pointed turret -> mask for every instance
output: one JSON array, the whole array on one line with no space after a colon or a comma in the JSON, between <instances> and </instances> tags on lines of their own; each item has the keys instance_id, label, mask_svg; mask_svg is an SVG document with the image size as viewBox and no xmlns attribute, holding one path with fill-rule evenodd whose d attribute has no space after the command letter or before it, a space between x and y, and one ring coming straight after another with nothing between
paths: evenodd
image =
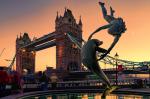
<instances>
[{"instance_id":1,"label":"pointed turret","mask_svg":"<svg viewBox=\"0 0 150 99\"><path fill-rule=\"evenodd\" d=\"M79 23L78 24L81 29L82 29L82 24L83 26L81 17L80 15Z\"/></svg>"},{"instance_id":2,"label":"pointed turret","mask_svg":"<svg viewBox=\"0 0 150 99\"><path fill-rule=\"evenodd\" d=\"M20 35L19 39L22 39L22 34L21 36L22 33L20 31Z\"/></svg>"},{"instance_id":3,"label":"pointed turret","mask_svg":"<svg viewBox=\"0 0 150 99\"><path fill-rule=\"evenodd\" d=\"M16 43L19 39L17 34Z\"/></svg>"},{"instance_id":4,"label":"pointed turret","mask_svg":"<svg viewBox=\"0 0 150 99\"><path fill-rule=\"evenodd\" d=\"M71 10L65 8L64 17L70 17L74 18Z\"/></svg>"},{"instance_id":5,"label":"pointed turret","mask_svg":"<svg viewBox=\"0 0 150 99\"><path fill-rule=\"evenodd\" d=\"M67 15L67 8L65 6L64 12L64 16Z\"/></svg>"},{"instance_id":6,"label":"pointed turret","mask_svg":"<svg viewBox=\"0 0 150 99\"><path fill-rule=\"evenodd\" d=\"M56 20L57 22L59 18L58 11L57 12Z\"/></svg>"},{"instance_id":7,"label":"pointed turret","mask_svg":"<svg viewBox=\"0 0 150 99\"><path fill-rule=\"evenodd\" d=\"M79 24L80 25L82 26L83 25L82 22L81 17L80 15Z\"/></svg>"},{"instance_id":8,"label":"pointed turret","mask_svg":"<svg viewBox=\"0 0 150 99\"><path fill-rule=\"evenodd\" d=\"M81 31L82 27L82 25L81 16L78 24L76 21L76 19L75 19L71 10L66 8L66 6L64 10L64 15L61 16L60 14L58 18L58 14L57 13L56 20L58 19L58 21L55 21L55 28L57 32L57 30L60 31L60 27L64 26L65 25L71 26L72 27L79 28Z\"/></svg>"},{"instance_id":9,"label":"pointed turret","mask_svg":"<svg viewBox=\"0 0 150 99\"><path fill-rule=\"evenodd\" d=\"M65 11L66 13L67 9L65 6Z\"/></svg>"},{"instance_id":10,"label":"pointed turret","mask_svg":"<svg viewBox=\"0 0 150 99\"><path fill-rule=\"evenodd\" d=\"M26 43L26 44L32 41L31 40L29 37L28 33L25 32L22 39L23 39L24 43Z\"/></svg>"}]
</instances>

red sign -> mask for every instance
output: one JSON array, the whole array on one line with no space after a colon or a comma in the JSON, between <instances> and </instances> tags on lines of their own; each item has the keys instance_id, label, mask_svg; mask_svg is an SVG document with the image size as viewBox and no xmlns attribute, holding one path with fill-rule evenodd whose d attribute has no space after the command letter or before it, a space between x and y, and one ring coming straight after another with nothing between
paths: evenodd
<instances>
[{"instance_id":1,"label":"red sign","mask_svg":"<svg viewBox=\"0 0 150 99\"><path fill-rule=\"evenodd\" d=\"M123 71L124 69L122 65L118 65L118 71Z\"/></svg>"}]
</instances>

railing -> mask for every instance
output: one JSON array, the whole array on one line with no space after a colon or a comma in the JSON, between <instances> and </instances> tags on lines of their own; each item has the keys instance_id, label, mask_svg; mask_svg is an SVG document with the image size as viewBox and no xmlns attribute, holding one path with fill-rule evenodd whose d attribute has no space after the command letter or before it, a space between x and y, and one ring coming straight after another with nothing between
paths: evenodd
<instances>
[{"instance_id":1,"label":"railing","mask_svg":"<svg viewBox=\"0 0 150 99\"><path fill-rule=\"evenodd\" d=\"M103 87L103 84L101 80L84 80L82 81L68 81L60 82L52 83L48 83L48 87L49 89L53 89L54 87L53 85L55 84L55 88L57 89L61 89L62 87L62 89L69 88L98 88ZM127 79L123 80L118 80L118 86L124 86L129 87L129 86L137 84L136 80L135 82L136 79ZM41 89L42 83L36 82L38 83L25 83L23 86L24 89ZM145 86L149 85L149 80L147 79L143 80L142 79L143 86ZM116 81L115 79L111 79L111 81L110 79L111 85L116 85ZM5 88L7 90L11 89L11 85L6 85Z\"/></svg>"},{"instance_id":2,"label":"railing","mask_svg":"<svg viewBox=\"0 0 150 99\"><path fill-rule=\"evenodd\" d=\"M56 88L63 88L61 87L65 88L69 88L76 87L76 88L81 87L92 87L96 86L94 87L102 86L103 85L101 80L86 80L82 81L72 81L58 82L56 84ZM118 80L118 86L122 86L127 85L125 86L129 85L136 84L135 79L127 79L125 80ZM34 84L24 84L24 86L22 87L27 88L40 88L41 84L42 83L38 83ZM113 79L110 81L112 85L115 85L116 83L115 79ZM50 88L52 88L52 83L49 83L48 86Z\"/></svg>"}]
</instances>

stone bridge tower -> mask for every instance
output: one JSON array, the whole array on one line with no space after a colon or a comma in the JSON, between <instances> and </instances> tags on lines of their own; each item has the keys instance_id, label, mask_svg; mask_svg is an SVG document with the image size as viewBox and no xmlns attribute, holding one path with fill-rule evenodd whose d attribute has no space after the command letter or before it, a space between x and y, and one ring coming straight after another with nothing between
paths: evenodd
<instances>
[{"instance_id":1,"label":"stone bridge tower","mask_svg":"<svg viewBox=\"0 0 150 99\"><path fill-rule=\"evenodd\" d=\"M66 34L67 32L71 32L73 36L75 36L79 41L80 43L82 40L82 24L81 17L78 23L76 21L73 15L71 10L67 9L66 8L63 16L60 15L60 17L57 12L57 16L55 21L56 27L55 25L56 34L59 34L56 37L56 68L57 70L68 71L73 71L80 70L81 68L81 51L77 48L75 44L73 44L69 38L68 38Z\"/></svg>"},{"instance_id":2,"label":"stone bridge tower","mask_svg":"<svg viewBox=\"0 0 150 99\"><path fill-rule=\"evenodd\" d=\"M22 49L21 47L24 45L28 44L32 41L31 40L28 35L27 33L23 33L25 34L22 36L20 35L19 39L17 36L16 43L16 61L17 59L16 64L16 71L21 74L22 74L24 70L26 70L28 74L36 72L35 71L35 51L27 51L30 49L24 48Z\"/></svg>"}]
</instances>

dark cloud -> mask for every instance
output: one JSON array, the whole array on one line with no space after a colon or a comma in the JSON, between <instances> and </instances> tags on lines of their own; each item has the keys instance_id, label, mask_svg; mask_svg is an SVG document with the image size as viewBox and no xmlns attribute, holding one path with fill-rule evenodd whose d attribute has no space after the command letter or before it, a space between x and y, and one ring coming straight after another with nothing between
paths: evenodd
<instances>
[{"instance_id":1,"label":"dark cloud","mask_svg":"<svg viewBox=\"0 0 150 99\"><path fill-rule=\"evenodd\" d=\"M22 16L27 14L31 14L35 12L33 11L40 9L45 6L50 5L52 5L50 4L54 2L51 0L44 0L44 3L43 0L0 0L0 22L8 20L14 18Z\"/></svg>"}]
</instances>

